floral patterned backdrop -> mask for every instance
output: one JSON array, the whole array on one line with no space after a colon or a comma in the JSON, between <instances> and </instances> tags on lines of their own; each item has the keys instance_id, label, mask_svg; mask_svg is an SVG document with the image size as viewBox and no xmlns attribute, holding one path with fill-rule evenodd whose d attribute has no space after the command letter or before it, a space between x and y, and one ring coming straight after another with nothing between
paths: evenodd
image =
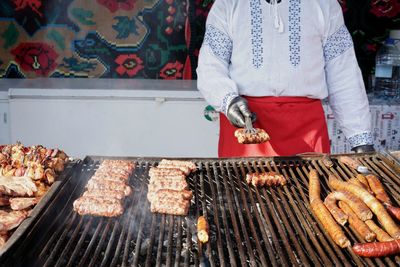
<instances>
[{"instance_id":1,"label":"floral patterned backdrop","mask_svg":"<svg viewBox=\"0 0 400 267\"><path fill-rule=\"evenodd\" d=\"M0 0L0 78L66 77L142 78L163 79L196 79L195 71L199 49L203 40L205 20L214 0ZM352 34L358 59L366 81L374 69L375 55L383 40L387 38L389 29L400 28L400 0L338 0L342 6L347 26Z\"/></svg>"}]
</instances>

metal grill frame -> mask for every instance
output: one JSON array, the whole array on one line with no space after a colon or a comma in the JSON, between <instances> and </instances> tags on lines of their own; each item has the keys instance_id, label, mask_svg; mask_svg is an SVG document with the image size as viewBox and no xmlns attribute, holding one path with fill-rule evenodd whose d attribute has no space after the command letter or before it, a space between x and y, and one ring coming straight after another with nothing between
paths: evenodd
<instances>
[{"instance_id":1,"label":"metal grill frame","mask_svg":"<svg viewBox=\"0 0 400 267\"><path fill-rule=\"evenodd\" d=\"M25 219L14 231L4 246L0 248L0 264L2 259L7 258L10 253L19 246L23 239L23 238L30 229L35 222L41 215L46 208L52 200L57 194L61 187L71 178L78 161L72 161L67 163L63 172L56 178L55 182L51 185L49 189L39 202L32 210L28 218Z\"/></svg>"},{"instance_id":2,"label":"metal grill frame","mask_svg":"<svg viewBox=\"0 0 400 267\"><path fill-rule=\"evenodd\" d=\"M23 242L3 264L21 266L172 266L199 266L201 249L193 238L195 234L195 219L200 215L207 216L210 225L211 241L205 245L202 251L208 259L211 266L332 266L350 266L354 265L379 266L399 266L400 256L371 259L357 257L350 248L341 249L335 245L311 212L308 200L308 172L312 167L319 172L321 179L322 198L326 197L328 191L327 178L330 173L345 181L357 173L335 159L340 155L331 156L335 163L334 168L329 169L324 166L319 155L304 155L300 157L251 158L229 159L191 159L197 164L199 171L189 177L188 184L194 195L188 217L151 214L146 196L148 180L147 170L156 164L161 158L117 158L134 160L138 165L130 180L135 187L133 197L126 203L124 215L119 218L96 218L88 216L81 217L72 211L72 202L80 196L87 181L94 172L98 162L110 157L89 156L75 169L74 178L64 185L37 222L26 236ZM385 188L396 204L400 207L400 168L381 154L352 155L382 178ZM287 185L279 188L255 188L246 184L244 178L246 173L251 171L275 171L284 175L289 181ZM348 226L343 228L352 243L362 241Z\"/></svg>"}]
</instances>

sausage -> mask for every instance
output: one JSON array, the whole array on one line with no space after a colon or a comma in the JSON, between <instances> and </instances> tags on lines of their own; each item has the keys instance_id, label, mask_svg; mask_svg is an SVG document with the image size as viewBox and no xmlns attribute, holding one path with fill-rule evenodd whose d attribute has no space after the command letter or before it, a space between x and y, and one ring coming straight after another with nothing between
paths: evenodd
<instances>
[{"instance_id":1,"label":"sausage","mask_svg":"<svg viewBox=\"0 0 400 267\"><path fill-rule=\"evenodd\" d=\"M392 217L400 221L400 208L391 206L392 205L385 205L388 212Z\"/></svg>"},{"instance_id":2,"label":"sausage","mask_svg":"<svg viewBox=\"0 0 400 267\"><path fill-rule=\"evenodd\" d=\"M355 213L360 220L364 221L373 218L373 214L366 204L359 199L359 198L348 192L344 191L336 191L331 193L330 193L327 198L329 200L324 203L328 202L328 203L332 205L336 204L335 202L339 200L346 202L351 208Z\"/></svg>"},{"instance_id":3,"label":"sausage","mask_svg":"<svg viewBox=\"0 0 400 267\"><path fill-rule=\"evenodd\" d=\"M371 243L363 244L354 244L353 249L354 253L360 256L365 257L383 257L391 255L399 254L400 252L400 240L392 240L394 241L380 242Z\"/></svg>"},{"instance_id":4,"label":"sausage","mask_svg":"<svg viewBox=\"0 0 400 267\"><path fill-rule=\"evenodd\" d=\"M192 172L196 170L197 168L196 164L190 161L180 160L174 160L162 159L159 165L169 165L178 166L176 167L184 166L190 169Z\"/></svg>"},{"instance_id":5,"label":"sausage","mask_svg":"<svg viewBox=\"0 0 400 267\"><path fill-rule=\"evenodd\" d=\"M191 169L190 171L189 167L183 165L181 166L169 164L162 164L160 163L157 167L158 169L162 169L171 170L177 169L181 171L186 175L189 175L191 173Z\"/></svg>"},{"instance_id":6,"label":"sausage","mask_svg":"<svg viewBox=\"0 0 400 267\"><path fill-rule=\"evenodd\" d=\"M376 234L372 231L369 228L362 220L360 220L350 207L348 204L343 201L339 201L339 206L348 217L349 224L353 227L356 232L360 234L363 238L365 240L368 242L373 242L376 238Z\"/></svg>"},{"instance_id":7,"label":"sausage","mask_svg":"<svg viewBox=\"0 0 400 267\"><path fill-rule=\"evenodd\" d=\"M329 179L329 184L333 189L342 191L349 192L360 198L372 211L377 217L380 223L387 232L391 236L396 239L400 239L400 229L393 220L388 213L382 204L373 196L369 192L363 188L347 183L340 181L330 174Z\"/></svg>"},{"instance_id":8,"label":"sausage","mask_svg":"<svg viewBox=\"0 0 400 267\"><path fill-rule=\"evenodd\" d=\"M372 175L367 175L366 178L371 189L377 199L383 203L389 205L391 205L391 201L389 197L385 191L383 185L379 179L376 176Z\"/></svg>"},{"instance_id":9,"label":"sausage","mask_svg":"<svg viewBox=\"0 0 400 267\"><path fill-rule=\"evenodd\" d=\"M156 178L171 177L175 177L178 179L180 178L185 180L186 176L180 169L166 169L153 167L149 170L149 174L150 178Z\"/></svg>"},{"instance_id":10,"label":"sausage","mask_svg":"<svg viewBox=\"0 0 400 267\"><path fill-rule=\"evenodd\" d=\"M350 179L346 182L348 182L357 186L362 187L365 189L367 189L364 184L363 184L356 178L354 177Z\"/></svg>"},{"instance_id":11,"label":"sausage","mask_svg":"<svg viewBox=\"0 0 400 267\"><path fill-rule=\"evenodd\" d=\"M197 221L197 236L198 238L201 243L205 243L208 242L209 238L209 226L207 221L204 216L200 216Z\"/></svg>"},{"instance_id":12,"label":"sausage","mask_svg":"<svg viewBox=\"0 0 400 267\"><path fill-rule=\"evenodd\" d=\"M357 170L357 167L360 166L359 162L356 160L348 156L339 156L338 160L342 163L355 170Z\"/></svg>"},{"instance_id":13,"label":"sausage","mask_svg":"<svg viewBox=\"0 0 400 267\"><path fill-rule=\"evenodd\" d=\"M364 185L365 189L367 189L371 194L372 192L372 191L366 178L363 174L357 174L356 178L360 183Z\"/></svg>"},{"instance_id":14,"label":"sausage","mask_svg":"<svg viewBox=\"0 0 400 267\"><path fill-rule=\"evenodd\" d=\"M312 210L314 214L320 222L336 244L343 248L350 246L350 242L340 227L333 218L328 210L323 203L320 197L320 186L319 177L317 171L311 170L309 174L309 195L310 205Z\"/></svg>"},{"instance_id":15,"label":"sausage","mask_svg":"<svg viewBox=\"0 0 400 267\"><path fill-rule=\"evenodd\" d=\"M381 242L395 240L391 237L383 230L378 226L376 225L374 221L370 220L366 220L368 221L365 221L366 225L376 234L376 239Z\"/></svg>"},{"instance_id":16,"label":"sausage","mask_svg":"<svg viewBox=\"0 0 400 267\"><path fill-rule=\"evenodd\" d=\"M326 166L324 167L330 168L334 166L332 165L334 165L332 161L328 155L324 155L322 158L322 163Z\"/></svg>"},{"instance_id":17,"label":"sausage","mask_svg":"<svg viewBox=\"0 0 400 267\"><path fill-rule=\"evenodd\" d=\"M324 203L327 208L330 212L334 218L339 224L344 225L347 223L348 219L348 215L343 212L336 204L337 200L338 199L334 198L332 193L330 193L325 199Z\"/></svg>"}]
</instances>

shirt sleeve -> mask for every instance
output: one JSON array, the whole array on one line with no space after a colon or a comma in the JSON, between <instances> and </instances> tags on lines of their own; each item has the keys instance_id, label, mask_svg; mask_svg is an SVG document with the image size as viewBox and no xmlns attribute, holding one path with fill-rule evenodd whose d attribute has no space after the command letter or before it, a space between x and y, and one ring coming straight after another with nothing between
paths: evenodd
<instances>
[{"instance_id":1,"label":"shirt sleeve","mask_svg":"<svg viewBox=\"0 0 400 267\"><path fill-rule=\"evenodd\" d=\"M339 4L336 0L329 0L330 4L323 43L324 56L325 60L325 72L327 85L329 94L328 97L329 103L334 113L335 119L337 120L352 148L362 145L373 144L371 129L371 118L369 105L361 72L356 59L352 38L345 25L341 8Z\"/></svg>"},{"instance_id":2,"label":"shirt sleeve","mask_svg":"<svg viewBox=\"0 0 400 267\"><path fill-rule=\"evenodd\" d=\"M219 111L226 113L227 108L232 100L238 95L238 89L236 84L230 77L229 72L229 68L233 45L232 36L229 26L229 9L225 0L216 0L213 5L207 18L206 25L206 30L202 46L200 50L197 70L197 87L207 101Z\"/></svg>"}]
</instances>

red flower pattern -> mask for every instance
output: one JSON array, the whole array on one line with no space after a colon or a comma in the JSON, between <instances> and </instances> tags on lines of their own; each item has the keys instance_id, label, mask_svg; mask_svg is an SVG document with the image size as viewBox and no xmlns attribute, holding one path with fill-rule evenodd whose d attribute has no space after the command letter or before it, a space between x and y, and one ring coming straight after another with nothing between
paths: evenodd
<instances>
[{"instance_id":1,"label":"red flower pattern","mask_svg":"<svg viewBox=\"0 0 400 267\"><path fill-rule=\"evenodd\" d=\"M183 64L177 61L176 60L173 64L172 62L166 64L161 70L160 73L160 77L167 80L171 80L179 78L183 77L182 76L182 74Z\"/></svg>"},{"instance_id":2,"label":"red flower pattern","mask_svg":"<svg viewBox=\"0 0 400 267\"><path fill-rule=\"evenodd\" d=\"M57 67L56 60L58 55L51 46L45 43L37 43L25 42L27 43L22 43L17 47L10 52L15 56L15 61L20 65L23 70L27 71L31 71L35 72L38 76L46 76Z\"/></svg>"},{"instance_id":3,"label":"red flower pattern","mask_svg":"<svg viewBox=\"0 0 400 267\"><path fill-rule=\"evenodd\" d=\"M125 74L125 73L130 77L131 77L135 76L138 72L144 68L143 63L143 61L135 54L120 54L115 60L115 62L120 65L116 68L116 72L121 76Z\"/></svg>"},{"instance_id":4,"label":"red flower pattern","mask_svg":"<svg viewBox=\"0 0 400 267\"><path fill-rule=\"evenodd\" d=\"M376 16L377 17L393 18L397 17L400 13L400 3L396 0L373 0L371 3L371 7L370 12Z\"/></svg>"},{"instance_id":5,"label":"red flower pattern","mask_svg":"<svg viewBox=\"0 0 400 267\"><path fill-rule=\"evenodd\" d=\"M137 0L97 0L98 3L104 6L109 9L109 11L113 13L119 10L119 9L126 10L130 10L134 9L136 1Z\"/></svg>"}]
</instances>

